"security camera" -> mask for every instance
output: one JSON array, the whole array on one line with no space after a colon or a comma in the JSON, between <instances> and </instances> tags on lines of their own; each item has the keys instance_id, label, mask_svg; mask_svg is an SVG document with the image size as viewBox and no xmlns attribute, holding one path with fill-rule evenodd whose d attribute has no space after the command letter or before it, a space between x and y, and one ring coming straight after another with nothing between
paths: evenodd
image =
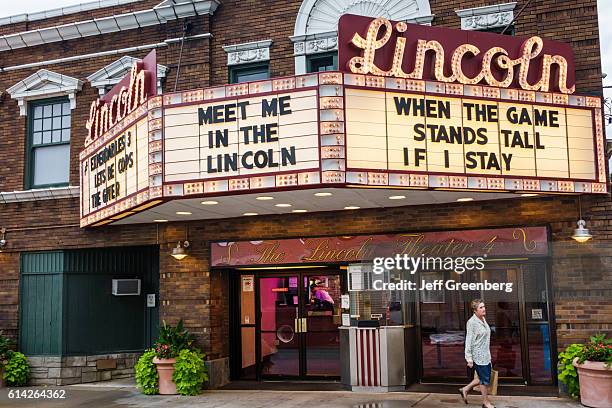
<instances>
[{"instance_id":1,"label":"security camera","mask_svg":"<svg viewBox=\"0 0 612 408\"><path fill-rule=\"evenodd\" d=\"M4 239L0 239L0 248L4 247L6 245L7 241Z\"/></svg>"}]
</instances>

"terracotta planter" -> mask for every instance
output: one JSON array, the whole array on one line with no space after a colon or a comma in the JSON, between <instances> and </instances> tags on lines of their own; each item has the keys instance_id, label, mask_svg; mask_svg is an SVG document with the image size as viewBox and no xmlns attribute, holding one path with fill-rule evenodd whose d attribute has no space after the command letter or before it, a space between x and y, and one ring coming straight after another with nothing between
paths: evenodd
<instances>
[{"instance_id":1,"label":"terracotta planter","mask_svg":"<svg viewBox=\"0 0 612 408\"><path fill-rule=\"evenodd\" d=\"M598 362L586 361L579 365L576 358L572 364L577 368L579 379L581 399L581 403L585 406L595 408L612 408L612 367L606 368L604 362Z\"/></svg>"},{"instance_id":2,"label":"terracotta planter","mask_svg":"<svg viewBox=\"0 0 612 408\"><path fill-rule=\"evenodd\" d=\"M174 370L175 358L169 359L162 359L154 358L152 363L156 364L159 377L159 394L164 395L173 395L177 394L176 385L173 381L172 377Z\"/></svg>"}]
</instances>

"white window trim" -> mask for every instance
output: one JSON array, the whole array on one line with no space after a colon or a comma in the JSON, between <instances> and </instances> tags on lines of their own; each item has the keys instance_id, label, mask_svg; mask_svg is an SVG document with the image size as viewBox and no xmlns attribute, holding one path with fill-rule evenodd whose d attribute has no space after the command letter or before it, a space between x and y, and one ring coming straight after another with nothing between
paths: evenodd
<instances>
[{"instance_id":1,"label":"white window trim","mask_svg":"<svg viewBox=\"0 0 612 408\"><path fill-rule=\"evenodd\" d=\"M91 83L92 87L98 88L99 94L101 96L106 95L106 87L115 85L127 74L128 74L134 62L141 61L141 59L128 56L124 56L109 64L97 71L87 77L87 80ZM157 64L157 85L156 83L158 95L162 93L162 83L166 75L169 68L161 64Z\"/></svg>"},{"instance_id":2,"label":"white window trim","mask_svg":"<svg viewBox=\"0 0 612 408\"><path fill-rule=\"evenodd\" d=\"M259 41L223 46L223 50L227 53L227 65L231 66L254 63L264 61L270 61L270 47L273 41L268 39Z\"/></svg>"},{"instance_id":3,"label":"white window trim","mask_svg":"<svg viewBox=\"0 0 612 408\"><path fill-rule=\"evenodd\" d=\"M517 3L515 2L510 2L508 3L472 8L457 10L455 12L461 19L461 29L466 30L483 30L500 27L505 27L513 21L514 17L514 9Z\"/></svg>"},{"instance_id":4,"label":"white window trim","mask_svg":"<svg viewBox=\"0 0 612 408\"><path fill-rule=\"evenodd\" d=\"M64 187L58 187L35 189L22 191L4 192L0 192L0 203L3 204L32 201L71 198L76 198L80 196L80 190L79 186L68 186Z\"/></svg>"},{"instance_id":5,"label":"white window trim","mask_svg":"<svg viewBox=\"0 0 612 408\"><path fill-rule=\"evenodd\" d=\"M71 109L76 108L76 93L82 89L83 81L72 77L44 69L42 69L6 89L12 98L18 101L21 116L27 116L27 101L32 100L42 99L59 96L68 96ZM51 84L50 88L47 84Z\"/></svg>"}]
</instances>

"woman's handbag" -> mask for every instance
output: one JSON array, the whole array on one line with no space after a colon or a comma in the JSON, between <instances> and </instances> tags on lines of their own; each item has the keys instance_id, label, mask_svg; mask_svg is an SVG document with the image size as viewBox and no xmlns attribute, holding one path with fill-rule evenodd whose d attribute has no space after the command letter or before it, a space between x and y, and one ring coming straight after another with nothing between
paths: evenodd
<instances>
[{"instance_id":1,"label":"woman's handbag","mask_svg":"<svg viewBox=\"0 0 612 408\"><path fill-rule=\"evenodd\" d=\"M498 371L493 369L491 371L491 379L490 384L488 390L488 394L493 395L497 395L498 379ZM479 379L479 378L475 369L474 372L474 379Z\"/></svg>"}]
</instances>

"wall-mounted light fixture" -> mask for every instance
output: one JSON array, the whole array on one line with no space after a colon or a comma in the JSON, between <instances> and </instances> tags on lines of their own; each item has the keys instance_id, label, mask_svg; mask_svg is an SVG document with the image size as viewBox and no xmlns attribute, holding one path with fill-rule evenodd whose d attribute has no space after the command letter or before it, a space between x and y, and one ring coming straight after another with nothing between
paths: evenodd
<instances>
[{"instance_id":1,"label":"wall-mounted light fixture","mask_svg":"<svg viewBox=\"0 0 612 408\"><path fill-rule=\"evenodd\" d=\"M586 222L582 219L581 208L581 201L580 196L578 200L579 210L579 219L577 222L577 227L574 232L571 238L580 243L584 243L592 239L592 236L587 228L585 228Z\"/></svg>"},{"instance_id":2,"label":"wall-mounted light fixture","mask_svg":"<svg viewBox=\"0 0 612 408\"><path fill-rule=\"evenodd\" d=\"M7 242L5 238L6 230L6 228L1 228L0 231L0 250L6 246Z\"/></svg>"},{"instance_id":3,"label":"wall-mounted light fixture","mask_svg":"<svg viewBox=\"0 0 612 408\"><path fill-rule=\"evenodd\" d=\"M178 260L181 260L188 256L187 251L186 249L190 246L189 241L185 240L186 241L178 241L177 246L173 248L171 255L173 257Z\"/></svg>"}]
</instances>

